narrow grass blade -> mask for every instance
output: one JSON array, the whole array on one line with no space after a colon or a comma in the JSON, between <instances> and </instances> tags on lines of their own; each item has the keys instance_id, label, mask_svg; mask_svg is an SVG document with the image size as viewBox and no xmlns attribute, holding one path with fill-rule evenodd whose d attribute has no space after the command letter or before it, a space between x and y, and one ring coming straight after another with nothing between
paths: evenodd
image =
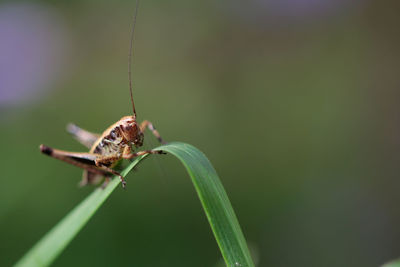
<instances>
[{"instance_id":1,"label":"narrow grass blade","mask_svg":"<svg viewBox=\"0 0 400 267\"><path fill-rule=\"evenodd\" d=\"M216 172L204 154L194 147L183 143L175 142L161 146L156 149L161 149L177 157L183 164L186 168L191 178L205 212L223 257L227 266L254 266L245 240L234 212L226 193L218 177ZM120 181L114 178L105 189L97 189L75 208L34 246L15 266L49 266L54 260L77 234L101 205L118 185ZM122 173L124 176L143 158L140 158L131 163Z\"/></svg>"},{"instance_id":2,"label":"narrow grass blade","mask_svg":"<svg viewBox=\"0 0 400 267\"><path fill-rule=\"evenodd\" d=\"M178 142L174 142L159 148L176 156L183 164L189 173L213 232L227 266L254 266L246 242L235 214L225 191L214 168L204 154L196 148L190 145Z\"/></svg>"},{"instance_id":3,"label":"narrow grass blade","mask_svg":"<svg viewBox=\"0 0 400 267\"><path fill-rule=\"evenodd\" d=\"M77 206L68 214L35 245L16 263L16 266L49 266L66 247L76 235L85 225L102 204L120 183L119 177L114 177L104 189L98 188ZM144 157L140 157L131 163L121 174L124 176Z\"/></svg>"}]
</instances>

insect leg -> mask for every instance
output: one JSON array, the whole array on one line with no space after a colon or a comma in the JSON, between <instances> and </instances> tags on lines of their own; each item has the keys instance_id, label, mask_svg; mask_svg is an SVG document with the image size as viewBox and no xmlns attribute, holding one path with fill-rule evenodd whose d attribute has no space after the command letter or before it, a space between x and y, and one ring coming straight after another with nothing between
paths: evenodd
<instances>
[{"instance_id":1,"label":"insect leg","mask_svg":"<svg viewBox=\"0 0 400 267\"><path fill-rule=\"evenodd\" d=\"M95 164L95 160L97 156L96 154L86 153L81 153L64 151L52 148L44 145L40 145L40 148L41 152L49 156L63 161L76 166L84 169L89 170L94 173L100 174L104 175L108 171L104 171L99 168L96 168Z\"/></svg>"},{"instance_id":2,"label":"insect leg","mask_svg":"<svg viewBox=\"0 0 400 267\"><path fill-rule=\"evenodd\" d=\"M40 145L40 149L42 153L71 164L84 169L90 172L100 174L105 176L108 172L109 173L119 176L123 187L125 187L126 183L124 179L121 174L114 170L103 165L99 166L96 165L96 159L100 156L92 153L85 153L71 152L54 149L50 147L44 145Z\"/></svg>"},{"instance_id":3,"label":"insect leg","mask_svg":"<svg viewBox=\"0 0 400 267\"><path fill-rule=\"evenodd\" d=\"M167 153L161 150L143 150L145 151L140 151L135 153L129 154L123 154L122 158L123 157L125 159L132 159L132 158L148 154L165 154Z\"/></svg>"},{"instance_id":4,"label":"insect leg","mask_svg":"<svg viewBox=\"0 0 400 267\"><path fill-rule=\"evenodd\" d=\"M70 134L74 136L74 138L78 140L80 143L89 148L91 148L100 136L100 135L93 133L87 131L75 125L76 124L69 123L67 126L67 130Z\"/></svg>"},{"instance_id":5,"label":"insect leg","mask_svg":"<svg viewBox=\"0 0 400 267\"><path fill-rule=\"evenodd\" d=\"M126 181L125 181L123 176L118 172L108 167L104 166L99 166L100 169L101 167L101 169L113 174L117 176L119 176L119 177L121 181L122 187L125 188L126 186Z\"/></svg>"},{"instance_id":6,"label":"insect leg","mask_svg":"<svg viewBox=\"0 0 400 267\"><path fill-rule=\"evenodd\" d=\"M41 152L49 156L53 157L57 159L62 160L75 165L81 164L86 165L95 165L95 160L98 156L97 154L89 153L70 152L51 148L42 144L40 147ZM73 163L70 162L72 161Z\"/></svg>"},{"instance_id":7,"label":"insect leg","mask_svg":"<svg viewBox=\"0 0 400 267\"><path fill-rule=\"evenodd\" d=\"M90 167L94 169L98 169L103 171L107 173L110 173L119 177L120 180L123 188L127 187L126 186L126 181L125 181L123 176L118 172L108 167L104 166L96 166L94 167ZM106 176L106 177L104 188L108 183L109 179L110 178ZM92 169L89 168L88 171L89 169L92 173Z\"/></svg>"},{"instance_id":8,"label":"insect leg","mask_svg":"<svg viewBox=\"0 0 400 267\"><path fill-rule=\"evenodd\" d=\"M145 120L141 123L140 128L141 132L144 132L146 128L148 128L158 140L161 144L166 144L166 143L162 138L159 133L155 128L153 124L149 121Z\"/></svg>"},{"instance_id":9,"label":"insect leg","mask_svg":"<svg viewBox=\"0 0 400 267\"><path fill-rule=\"evenodd\" d=\"M119 176L120 179L123 187L125 188L126 184L126 183L122 175L118 172L108 167L109 165L118 160L121 159L121 156L116 155L104 156L99 155L94 161L96 166L106 171L115 175Z\"/></svg>"}]
</instances>

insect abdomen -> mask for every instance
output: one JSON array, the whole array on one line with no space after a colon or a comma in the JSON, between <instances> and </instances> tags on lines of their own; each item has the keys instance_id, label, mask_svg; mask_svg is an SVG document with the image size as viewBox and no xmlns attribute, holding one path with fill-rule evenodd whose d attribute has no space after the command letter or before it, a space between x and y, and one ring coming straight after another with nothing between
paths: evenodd
<instances>
[{"instance_id":1,"label":"insect abdomen","mask_svg":"<svg viewBox=\"0 0 400 267\"><path fill-rule=\"evenodd\" d=\"M126 144L123 142L123 138L119 130L117 127L113 129L106 135L103 135L99 141L95 143L91 150L92 153L103 155L122 154L124 148Z\"/></svg>"}]
</instances>

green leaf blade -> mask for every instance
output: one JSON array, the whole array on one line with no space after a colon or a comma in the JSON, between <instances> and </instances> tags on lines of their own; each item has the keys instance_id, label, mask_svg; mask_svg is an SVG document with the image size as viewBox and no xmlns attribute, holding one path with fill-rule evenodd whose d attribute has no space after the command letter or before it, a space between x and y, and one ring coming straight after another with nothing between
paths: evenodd
<instances>
[{"instance_id":1,"label":"green leaf blade","mask_svg":"<svg viewBox=\"0 0 400 267\"><path fill-rule=\"evenodd\" d=\"M92 193L70 212L52 229L38 242L17 262L15 266L49 266L66 247L84 226L114 190L119 185L120 181L118 177L114 177L104 189L100 188L95 189ZM131 163L121 174L125 176L133 167L137 165L144 156L142 156Z\"/></svg>"},{"instance_id":2,"label":"green leaf blade","mask_svg":"<svg viewBox=\"0 0 400 267\"><path fill-rule=\"evenodd\" d=\"M158 148L170 153L177 157L183 164L187 170L191 178L204 210L222 254L225 261L228 266L254 266L244 237L237 219L226 193L214 168L204 154L196 148L191 145L175 142Z\"/></svg>"}]
</instances>

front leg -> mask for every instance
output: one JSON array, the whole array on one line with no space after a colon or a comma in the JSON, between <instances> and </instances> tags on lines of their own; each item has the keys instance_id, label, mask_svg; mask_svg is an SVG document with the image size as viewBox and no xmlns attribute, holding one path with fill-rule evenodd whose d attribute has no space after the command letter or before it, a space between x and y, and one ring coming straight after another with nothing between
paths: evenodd
<instances>
[{"instance_id":1,"label":"front leg","mask_svg":"<svg viewBox=\"0 0 400 267\"><path fill-rule=\"evenodd\" d=\"M118 172L114 170L111 168L110 167L113 163L121 159L121 156L119 155L110 155L106 156L100 155L95 160L95 165L100 168L104 170L109 173L119 176L120 179L123 187L124 189L126 185L126 183L123 176Z\"/></svg>"},{"instance_id":2,"label":"front leg","mask_svg":"<svg viewBox=\"0 0 400 267\"><path fill-rule=\"evenodd\" d=\"M140 156L148 154L167 154L167 153L161 150L143 150L145 151L141 151L134 153L127 153L122 155L123 158L126 159L131 159Z\"/></svg>"},{"instance_id":3,"label":"front leg","mask_svg":"<svg viewBox=\"0 0 400 267\"><path fill-rule=\"evenodd\" d=\"M141 132L144 133L145 129L148 128L158 140L161 144L166 144L166 143L162 138L159 133L155 128L153 124L149 121L145 120L141 123L140 128Z\"/></svg>"},{"instance_id":4,"label":"front leg","mask_svg":"<svg viewBox=\"0 0 400 267\"><path fill-rule=\"evenodd\" d=\"M118 172L110 168L105 166L101 166L100 168L104 170L117 176L119 176L123 189L124 188L126 187L126 182L123 176Z\"/></svg>"}]
</instances>

